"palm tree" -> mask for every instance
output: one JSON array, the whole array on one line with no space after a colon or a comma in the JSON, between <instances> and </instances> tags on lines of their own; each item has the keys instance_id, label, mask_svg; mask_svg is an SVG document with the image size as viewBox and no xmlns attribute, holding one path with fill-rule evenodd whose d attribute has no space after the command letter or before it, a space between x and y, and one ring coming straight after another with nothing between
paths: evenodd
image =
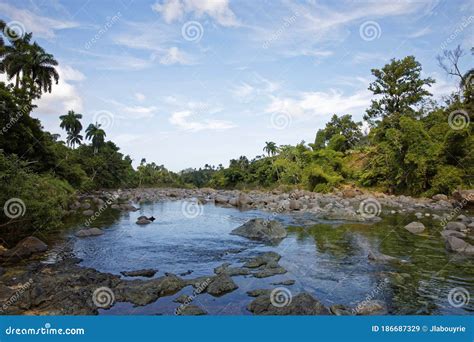
<instances>
[{"instance_id":1,"label":"palm tree","mask_svg":"<svg viewBox=\"0 0 474 342\"><path fill-rule=\"evenodd\" d=\"M264 152L267 152L268 156L273 156L277 153L278 149L275 143L273 142L265 142L266 145L265 146L263 149Z\"/></svg>"},{"instance_id":2,"label":"palm tree","mask_svg":"<svg viewBox=\"0 0 474 342\"><path fill-rule=\"evenodd\" d=\"M82 143L83 137L79 132L73 131L69 131L67 135L67 142L70 147L71 145L73 149L77 143L78 146L79 145Z\"/></svg>"},{"instance_id":3,"label":"palm tree","mask_svg":"<svg viewBox=\"0 0 474 342\"><path fill-rule=\"evenodd\" d=\"M60 127L66 130L67 134L67 139L68 145L73 147L77 144L80 144L83 138L80 134L83 127L80 121L82 118L82 114L75 113L72 109L65 115L60 116L61 124L60 122Z\"/></svg>"},{"instance_id":4,"label":"palm tree","mask_svg":"<svg viewBox=\"0 0 474 342\"><path fill-rule=\"evenodd\" d=\"M46 51L35 42L30 48L30 52L28 55L28 62L26 68L26 73L30 78L33 82L37 84L40 91L47 92L51 92L53 79L57 85L59 80L59 75L55 68L58 64L53 55L45 52Z\"/></svg>"},{"instance_id":5,"label":"palm tree","mask_svg":"<svg viewBox=\"0 0 474 342\"><path fill-rule=\"evenodd\" d=\"M94 149L94 154L98 153L98 148L104 143L106 134L104 130L100 128L102 126L96 122L95 126L94 124L90 124L86 130L86 139L87 139L92 141L92 145Z\"/></svg>"},{"instance_id":6,"label":"palm tree","mask_svg":"<svg viewBox=\"0 0 474 342\"><path fill-rule=\"evenodd\" d=\"M32 96L35 92L35 84L40 92L51 92L53 81L58 85L59 75L55 68L58 64L53 55L48 53L40 46L35 42L31 45L32 33L27 33L22 36L17 36L13 29L9 31L6 23L0 20L0 30L4 33L6 28L8 32L5 37L11 45L5 45L5 41L3 37L0 38L0 58L2 58L0 65L0 72L7 74L7 79L11 80L15 77L15 85L17 89L21 85L24 90L29 85L31 86L30 93Z\"/></svg>"}]
</instances>

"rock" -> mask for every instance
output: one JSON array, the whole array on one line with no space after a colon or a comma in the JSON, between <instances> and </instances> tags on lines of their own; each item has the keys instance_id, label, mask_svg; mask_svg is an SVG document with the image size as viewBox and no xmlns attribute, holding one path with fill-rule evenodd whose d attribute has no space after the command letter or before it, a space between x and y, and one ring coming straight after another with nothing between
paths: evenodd
<instances>
[{"instance_id":1,"label":"rock","mask_svg":"<svg viewBox=\"0 0 474 342\"><path fill-rule=\"evenodd\" d=\"M84 216L90 216L94 215L94 211L90 209L89 210L85 210L82 212Z\"/></svg>"},{"instance_id":2,"label":"rock","mask_svg":"<svg viewBox=\"0 0 474 342\"><path fill-rule=\"evenodd\" d=\"M453 230L444 230L439 234L443 235L441 236L446 239L449 236L453 236L463 239L461 238L466 238L467 235L465 233Z\"/></svg>"},{"instance_id":3,"label":"rock","mask_svg":"<svg viewBox=\"0 0 474 342\"><path fill-rule=\"evenodd\" d=\"M257 268L263 265L265 265L269 263L275 263L279 261L281 257L278 253L274 252L266 252L248 261L244 264L244 267L251 268Z\"/></svg>"},{"instance_id":4,"label":"rock","mask_svg":"<svg viewBox=\"0 0 474 342\"><path fill-rule=\"evenodd\" d=\"M230 276L224 273L222 273L213 278L208 286L207 285L206 292L209 294L216 297L221 296L225 294L233 291L239 287L234 283L234 282Z\"/></svg>"},{"instance_id":5,"label":"rock","mask_svg":"<svg viewBox=\"0 0 474 342\"><path fill-rule=\"evenodd\" d=\"M139 276L146 277L153 277L156 273L159 270L149 269L142 269L140 270L130 271L126 271L120 272L122 275L130 277L135 277Z\"/></svg>"},{"instance_id":6,"label":"rock","mask_svg":"<svg viewBox=\"0 0 474 342\"><path fill-rule=\"evenodd\" d=\"M354 309L355 314L360 315L382 315L387 313L387 310L386 305L383 301L377 300L366 300L362 302Z\"/></svg>"},{"instance_id":7,"label":"rock","mask_svg":"<svg viewBox=\"0 0 474 342\"><path fill-rule=\"evenodd\" d=\"M303 207L302 206L300 201L295 199L291 199L289 205L290 210L299 210Z\"/></svg>"},{"instance_id":8,"label":"rock","mask_svg":"<svg viewBox=\"0 0 474 342\"><path fill-rule=\"evenodd\" d=\"M240 207L244 207L252 203L252 199L246 194L242 192L239 195L238 200L238 204Z\"/></svg>"},{"instance_id":9,"label":"rock","mask_svg":"<svg viewBox=\"0 0 474 342\"><path fill-rule=\"evenodd\" d=\"M256 297L264 295L268 295L269 296L271 292L271 290L267 289L257 289L255 290L247 291L247 294L252 297Z\"/></svg>"},{"instance_id":10,"label":"rock","mask_svg":"<svg viewBox=\"0 0 474 342\"><path fill-rule=\"evenodd\" d=\"M466 225L464 223L458 222L448 222L445 227L446 230L463 231L467 229Z\"/></svg>"},{"instance_id":11,"label":"rock","mask_svg":"<svg viewBox=\"0 0 474 342\"><path fill-rule=\"evenodd\" d=\"M376 254L371 251L369 251L368 258L370 260L378 262L387 262L400 261L398 258L387 255L380 253Z\"/></svg>"},{"instance_id":12,"label":"rock","mask_svg":"<svg viewBox=\"0 0 474 342\"><path fill-rule=\"evenodd\" d=\"M443 194L437 194L432 197L433 200L438 201L443 200L441 201L446 201L448 200L448 196L447 196Z\"/></svg>"},{"instance_id":13,"label":"rock","mask_svg":"<svg viewBox=\"0 0 474 342\"><path fill-rule=\"evenodd\" d=\"M277 221L270 221L261 219L253 219L249 221L243 225L233 230L230 234L242 236L251 239L267 242L275 242L284 238L287 236L287 232L285 228Z\"/></svg>"},{"instance_id":14,"label":"rock","mask_svg":"<svg viewBox=\"0 0 474 342\"><path fill-rule=\"evenodd\" d=\"M33 236L29 236L20 241L16 246L10 249L5 251L1 256L4 258L24 258L28 257L33 254L43 252L47 250L48 246L44 242Z\"/></svg>"},{"instance_id":15,"label":"rock","mask_svg":"<svg viewBox=\"0 0 474 342\"><path fill-rule=\"evenodd\" d=\"M84 209L89 209L91 208L91 204L87 202L83 203L82 203L81 207Z\"/></svg>"},{"instance_id":16,"label":"rock","mask_svg":"<svg viewBox=\"0 0 474 342\"><path fill-rule=\"evenodd\" d=\"M277 285L290 286L295 284L295 280L285 280L283 281L272 283L272 285Z\"/></svg>"},{"instance_id":17,"label":"rock","mask_svg":"<svg viewBox=\"0 0 474 342\"><path fill-rule=\"evenodd\" d=\"M276 301L278 306L272 304L271 294L269 295L263 295L259 296L248 305L248 310L257 315L329 315L330 312L324 305L307 293L301 293L291 298L291 295L284 297L285 302ZM283 306L287 302L289 303Z\"/></svg>"},{"instance_id":18,"label":"rock","mask_svg":"<svg viewBox=\"0 0 474 342\"><path fill-rule=\"evenodd\" d=\"M257 278L264 278L269 277L280 274L284 274L287 273L287 270L281 266L277 264L273 263L268 263L264 268L253 273L253 276Z\"/></svg>"},{"instance_id":19,"label":"rock","mask_svg":"<svg viewBox=\"0 0 474 342\"><path fill-rule=\"evenodd\" d=\"M349 189L344 189L342 192L342 197L346 199L347 198L353 198L359 195L362 195L362 191L358 190L360 189L351 188L347 188Z\"/></svg>"},{"instance_id":20,"label":"rock","mask_svg":"<svg viewBox=\"0 0 474 342\"><path fill-rule=\"evenodd\" d=\"M143 218L138 220L137 219L136 224L141 225L146 225L151 223L153 221L151 221L147 219L143 219Z\"/></svg>"},{"instance_id":21,"label":"rock","mask_svg":"<svg viewBox=\"0 0 474 342\"><path fill-rule=\"evenodd\" d=\"M134 280L120 283L116 288L115 293L117 301L127 301L137 305L146 305L155 301L160 297L172 295L180 291L186 284L182 279L174 275L170 274L159 278L148 280Z\"/></svg>"},{"instance_id":22,"label":"rock","mask_svg":"<svg viewBox=\"0 0 474 342\"><path fill-rule=\"evenodd\" d=\"M194 272L191 270L189 270L185 272L178 274L181 276L186 276L191 274Z\"/></svg>"},{"instance_id":23,"label":"rock","mask_svg":"<svg viewBox=\"0 0 474 342\"><path fill-rule=\"evenodd\" d=\"M183 295L178 296L177 298L172 301L175 302L183 304L188 303L192 301L192 297L183 294Z\"/></svg>"},{"instance_id":24,"label":"rock","mask_svg":"<svg viewBox=\"0 0 474 342\"><path fill-rule=\"evenodd\" d=\"M225 204L229 202L229 198L221 195L217 195L216 197L215 195L215 203L218 204Z\"/></svg>"},{"instance_id":25,"label":"rock","mask_svg":"<svg viewBox=\"0 0 474 342\"><path fill-rule=\"evenodd\" d=\"M451 235L446 237L446 249L449 251L466 254L470 255L474 255L474 246L455 236Z\"/></svg>"},{"instance_id":26,"label":"rock","mask_svg":"<svg viewBox=\"0 0 474 342\"><path fill-rule=\"evenodd\" d=\"M454 199L462 203L465 203L470 206L474 205L474 190L455 190L452 195Z\"/></svg>"},{"instance_id":27,"label":"rock","mask_svg":"<svg viewBox=\"0 0 474 342\"><path fill-rule=\"evenodd\" d=\"M214 269L215 274L220 274L224 273L230 276L234 276L249 275L250 273L249 269L238 267L229 267L231 263L224 263L224 264Z\"/></svg>"},{"instance_id":28,"label":"rock","mask_svg":"<svg viewBox=\"0 0 474 342\"><path fill-rule=\"evenodd\" d=\"M82 229L75 233L75 236L78 237L83 237L98 236L103 234L103 232L101 229L97 228L90 228L88 229Z\"/></svg>"},{"instance_id":29,"label":"rock","mask_svg":"<svg viewBox=\"0 0 474 342\"><path fill-rule=\"evenodd\" d=\"M0 258L7 250L8 252L8 249L1 245L0 246Z\"/></svg>"},{"instance_id":30,"label":"rock","mask_svg":"<svg viewBox=\"0 0 474 342\"><path fill-rule=\"evenodd\" d=\"M329 307L330 312L333 314L338 316L353 315L353 314L350 309L349 309L345 306L340 304L336 304Z\"/></svg>"},{"instance_id":31,"label":"rock","mask_svg":"<svg viewBox=\"0 0 474 342\"><path fill-rule=\"evenodd\" d=\"M186 305L180 310L179 311L179 315L186 316L190 316L207 315L207 312L201 308L197 306L193 305Z\"/></svg>"},{"instance_id":32,"label":"rock","mask_svg":"<svg viewBox=\"0 0 474 342\"><path fill-rule=\"evenodd\" d=\"M404 228L410 232L414 234L418 234L422 233L425 229L425 226L420 222L411 222L411 223L405 226Z\"/></svg>"},{"instance_id":33,"label":"rock","mask_svg":"<svg viewBox=\"0 0 474 342\"><path fill-rule=\"evenodd\" d=\"M120 207L121 210L124 211L136 211L140 209L138 208L137 208L130 204L121 204Z\"/></svg>"}]
</instances>

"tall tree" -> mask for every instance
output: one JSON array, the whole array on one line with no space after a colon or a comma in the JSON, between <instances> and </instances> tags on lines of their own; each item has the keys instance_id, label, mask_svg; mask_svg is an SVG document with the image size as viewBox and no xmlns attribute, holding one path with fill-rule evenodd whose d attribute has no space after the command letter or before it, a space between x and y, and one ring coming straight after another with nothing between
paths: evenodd
<instances>
[{"instance_id":1,"label":"tall tree","mask_svg":"<svg viewBox=\"0 0 474 342\"><path fill-rule=\"evenodd\" d=\"M371 101L371 106L366 112L364 119L369 121L369 123L374 124L374 119L380 118L387 119L388 127L397 125L398 119L401 115L408 115L412 117L416 117L418 110L417 106L423 103L424 98L432 95L426 88L436 81L431 78L421 78L420 74L422 70L421 64L415 60L414 56L408 56L400 60L393 59L381 69L372 69L372 74L375 76L376 80L370 84L368 89L374 93L378 98Z\"/></svg>"},{"instance_id":2,"label":"tall tree","mask_svg":"<svg viewBox=\"0 0 474 342\"><path fill-rule=\"evenodd\" d=\"M264 152L267 152L268 156L273 156L277 153L278 149L275 143L273 142L267 142L266 141L265 146L263 149Z\"/></svg>"},{"instance_id":3,"label":"tall tree","mask_svg":"<svg viewBox=\"0 0 474 342\"><path fill-rule=\"evenodd\" d=\"M61 124L60 122L60 127L66 130L67 134L67 139L68 145L73 147L77 144L81 143L83 137L80 133L83 127L80 121L82 118L82 114L76 113L72 110L71 110L65 115L60 116Z\"/></svg>"},{"instance_id":4,"label":"tall tree","mask_svg":"<svg viewBox=\"0 0 474 342\"><path fill-rule=\"evenodd\" d=\"M95 155L98 151L99 147L103 145L104 143L106 134L104 130L100 128L102 126L101 125L97 123L95 124L91 124L87 127L86 132L86 139L90 140L92 141L92 145L94 149L94 153Z\"/></svg>"}]
</instances>

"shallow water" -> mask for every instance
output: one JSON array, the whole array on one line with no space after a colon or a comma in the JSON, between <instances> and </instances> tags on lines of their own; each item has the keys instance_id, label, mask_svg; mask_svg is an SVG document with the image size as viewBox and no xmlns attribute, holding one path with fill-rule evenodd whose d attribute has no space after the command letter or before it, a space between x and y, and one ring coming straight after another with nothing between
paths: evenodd
<instances>
[{"instance_id":1,"label":"shallow water","mask_svg":"<svg viewBox=\"0 0 474 342\"><path fill-rule=\"evenodd\" d=\"M448 300L450 291L462 288L474 295L474 260L447 253L435 222L425 221L428 232L417 237L402 228L414 218L400 215L385 217L383 221L374 225L350 224L334 221L322 221L305 214L275 215L255 210L243 211L233 208L217 207L211 204L204 205L196 218L187 218L182 209L186 202L178 201L168 202L142 205L140 211L122 214L118 217L105 215L94 224L106 230L102 236L75 240L74 249L76 256L83 259L81 265L94 268L100 271L118 274L122 271L151 268L160 270L154 277L160 277L166 272L178 274L192 270L191 274L182 277L189 278L213 274L213 269L225 262L231 262L233 267L242 265L243 261L264 251L272 250L282 255L280 264L289 271L285 274L263 279L242 276L232 277L240 289L218 298L205 294L198 295L192 304L200 306L210 314L249 314L245 307L253 300L245 291L261 288L271 289L278 286L271 283L291 279L296 280L295 285L286 286L294 295L305 290L327 305L342 304L353 307L367 299L382 299L387 303L390 314L474 314L473 300L463 306L451 305ZM270 246L229 234L231 230L255 217L278 219L289 226L289 236L276 246ZM101 310L101 314L172 314L177 306L172 300L181 294L192 294L193 288L187 287L174 296L164 297L154 303L141 307L135 307L128 303L118 303L109 310ZM375 263L368 260L367 256L369 249L403 259L405 263ZM157 221L145 226L135 225L136 219L139 215L155 216Z\"/></svg>"}]
</instances>

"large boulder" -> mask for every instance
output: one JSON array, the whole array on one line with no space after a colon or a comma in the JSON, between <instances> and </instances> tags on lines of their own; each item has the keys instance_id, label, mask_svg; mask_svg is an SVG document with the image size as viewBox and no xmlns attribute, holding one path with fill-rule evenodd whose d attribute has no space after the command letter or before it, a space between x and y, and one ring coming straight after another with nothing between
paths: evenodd
<instances>
[{"instance_id":1,"label":"large boulder","mask_svg":"<svg viewBox=\"0 0 474 342\"><path fill-rule=\"evenodd\" d=\"M474 246L459 238L453 235L450 235L445 238L446 242L446 249L453 252L461 253L470 255L474 255Z\"/></svg>"},{"instance_id":2,"label":"large boulder","mask_svg":"<svg viewBox=\"0 0 474 342\"><path fill-rule=\"evenodd\" d=\"M44 242L37 238L32 236L29 236L20 241L16 246L11 249L4 251L1 256L4 258L25 258L31 255L36 253L40 253L45 251L49 248Z\"/></svg>"},{"instance_id":3,"label":"large boulder","mask_svg":"<svg viewBox=\"0 0 474 342\"><path fill-rule=\"evenodd\" d=\"M464 223L460 222L448 222L445 227L446 230L463 231L467 229L467 227Z\"/></svg>"},{"instance_id":4,"label":"large boulder","mask_svg":"<svg viewBox=\"0 0 474 342\"><path fill-rule=\"evenodd\" d=\"M320 302L307 293L301 293L291 298L291 293L284 294L284 293L279 294L271 292L270 294L266 294L259 296L248 305L248 310L257 315L331 315L330 311Z\"/></svg>"},{"instance_id":5,"label":"large boulder","mask_svg":"<svg viewBox=\"0 0 474 342\"><path fill-rule=\"evenodd\" d=\"M244 207L252 203L252 199L246 194L242 192L239 195L238 200L238 204L240 207Z\"/></svg>"},{"instance_id":6,"label":"large boulder","mask_svg":"<svg viewBox=\"0 0 474 342\"><path fill-rule=\"evenodd\" d=\"M271 242L281 240L287 236L287 232L285 228L277 221L264 220L259 218L257 219L253 219L247 222L243 225L233 230L231 234L245 237L250 239L262 241L267 242Z\"/></svg>"},{"instance_id":7,"label":"large boulder","mask_svg":"<svg viewBox=\"0 0 474 342\"><path fill-rule=\"evenodd\" d=\"M98 236L103 234L103 232L101 229L97 228L90 228L88 229L82 229L75 233L75 236L78 237L83 237Z\"/></svg>"},{"instance_id":8,"label":"large boulder","mask_svg":"<svg viewBox=\"0 0 474 342\"><path fill-rule=\"evenodd\" d=\"M473 206L474 204L474 190L455 190L452 195L454 199L462 203L465 203L466 205Z\"/></svg>"},{"instance_id":9,"label":"large boulder","mask_svg":"<svg viewBox=\"0 0 474 342\"><path fill-rule=\"evenodd\" d=\"M443 200L441 201L446 201L448 200L448 196L447 196L443 194L437 194L432 197L433 200L438 201Z\"/></svg>"},{"instance_id":10,"label":"large boulder","mask_svg":"<svg viewBox=\"0 0 474 342\"><path fill-rule=\"evenodd\" d=\"M418 234L422 233L425 229L425 226L420 222L412 222L410 223L404 227L405 229L414 234Z\"/></svg>"}]
</instances>

